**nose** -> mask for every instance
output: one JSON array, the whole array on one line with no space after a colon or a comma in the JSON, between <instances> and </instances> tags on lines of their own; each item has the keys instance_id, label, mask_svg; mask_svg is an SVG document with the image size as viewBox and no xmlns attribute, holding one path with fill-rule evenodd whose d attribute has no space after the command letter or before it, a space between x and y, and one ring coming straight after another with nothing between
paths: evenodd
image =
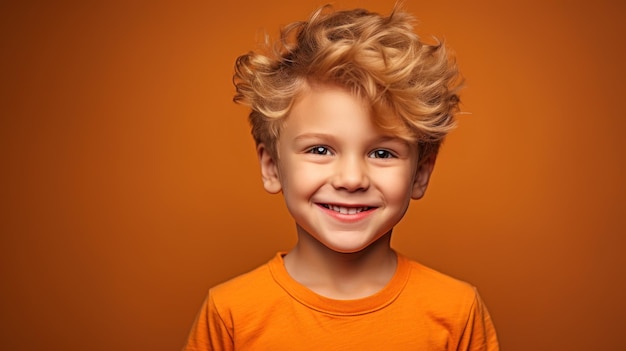
<instances>
[{"instance_id":1,"label":"nose","mask_svg":"<svg viewBox=\"0 0 626 351\"><path fill-rule=\"evenodd\" d=\"M370 181L367 164L365 160L356 156L344 156L346 157L341 157L336 160L335 171L332 180L332 184L335 189L342 189L350 192L361 191L368 189L370 185Z\"/></svg>"}]
</instances>

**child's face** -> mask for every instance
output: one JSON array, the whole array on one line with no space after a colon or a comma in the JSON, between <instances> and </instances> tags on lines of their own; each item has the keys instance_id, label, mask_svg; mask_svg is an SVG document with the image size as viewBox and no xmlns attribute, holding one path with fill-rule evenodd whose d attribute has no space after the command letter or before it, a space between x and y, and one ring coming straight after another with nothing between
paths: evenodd
<instances>
[{"instance_id":1,"label":"child's face","mask_svg":"<svg viewBox=\"0 0 626 351\"><path fill-rule=\"evenodd\" d=\"M327 85L314 86L296 102L281 131L277 145L278 159L274 161L262 144L259 149L265 189L273 194L282 191L288 208L297 224L299 233L312 236L328 248L337 252L350 253L362 250L390 231L401 219L408 207L411 197L420 198L426 189L433 162L421 162L418 168L416 147L399 138L385 134L375 127L371 119L371 110L367 103L341 88Z\"/></svg>"}]
</instances>

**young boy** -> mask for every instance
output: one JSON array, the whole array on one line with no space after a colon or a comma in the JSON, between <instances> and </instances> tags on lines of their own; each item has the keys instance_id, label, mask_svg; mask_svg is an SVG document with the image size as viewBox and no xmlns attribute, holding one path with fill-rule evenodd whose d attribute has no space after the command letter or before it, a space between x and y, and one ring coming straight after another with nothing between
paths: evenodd
<instances>
[{"instance_id":1,"label":"young boy","mask_svg":"<svg viewBox=\"0 0 626 351\"><path fill-rule=\"evenodd\" d=\"M420 199L426 190L440 143L452 127L459 100L457 94L459 80L456 66L442 44L430 45L421 42L412 29L412 17L398 9L387 17L361 10L335 12L328 7L322 7L305 22L292 23L283 30L280 43L267 53L249 53L238 58L234 80L237 90L235 101L251 107L250 120L259 158L264 188L273 194L282 192L287 206L296 223L297 243L289 253L279 253L265 265L211 289L190 334L185 350L499 350L495 331L487 310L473 287L425 267L395 252L390 246L391 231L404 215L411 199Z\"/></svg>"}]
</instances>

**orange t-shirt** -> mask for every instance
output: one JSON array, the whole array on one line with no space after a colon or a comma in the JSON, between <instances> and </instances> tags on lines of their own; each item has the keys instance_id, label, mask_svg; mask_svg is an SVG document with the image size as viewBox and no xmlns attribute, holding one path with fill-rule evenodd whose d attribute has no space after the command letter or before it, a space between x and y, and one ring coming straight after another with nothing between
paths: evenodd
<instances>
[{"instance_id":1,"label":"orange t-shirt","mask_svg":"<svg viewBox=\"0 0 626 351\"><path fill-rule=\"evenodd\" d=\"M319 295L299 284L288 275L283 263L283 253L279 253L265 265L211 289L195 322L184 350L188 351L223 350L401 350L499 350L494 327L488 313L477 292L472 286L435 271L398 254L397 271L384 289L369 297L353 300L334 300Z\"/></svg>"}]
</instances>

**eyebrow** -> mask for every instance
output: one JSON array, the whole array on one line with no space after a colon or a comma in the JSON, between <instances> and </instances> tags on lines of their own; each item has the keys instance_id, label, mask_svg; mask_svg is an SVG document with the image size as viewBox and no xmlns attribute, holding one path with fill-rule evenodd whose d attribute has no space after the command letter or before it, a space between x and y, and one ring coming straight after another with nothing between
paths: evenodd
<instances>
[{"instance_id":1,"label":"eyebrow","mask_svg":"<svg viewBox=\"0 0 626 351\"><path fill-rule=\"evenodd\" d=\"M332 135L320 133L305 133L299 135L294 138L295 141L310 139L321 139L332 140L336 139Z\"/></svg>"},{"instance_id":2,"label":"eyebrow","mask_svg":"<svg viewBox=\"0 0 626 351\"><path fill-rule=\"evenodd\" d=\"M328 134L320 133L304 133L294 137L294 141L300 141L310 139L319 139L331 141L335 141L336 137L332 135ZM388 135L384 135L380 137L373 140L374 143L389 142L400 142L404 144L410 144L405 140L397 136Z\"/></svg>"}]
</instances>

